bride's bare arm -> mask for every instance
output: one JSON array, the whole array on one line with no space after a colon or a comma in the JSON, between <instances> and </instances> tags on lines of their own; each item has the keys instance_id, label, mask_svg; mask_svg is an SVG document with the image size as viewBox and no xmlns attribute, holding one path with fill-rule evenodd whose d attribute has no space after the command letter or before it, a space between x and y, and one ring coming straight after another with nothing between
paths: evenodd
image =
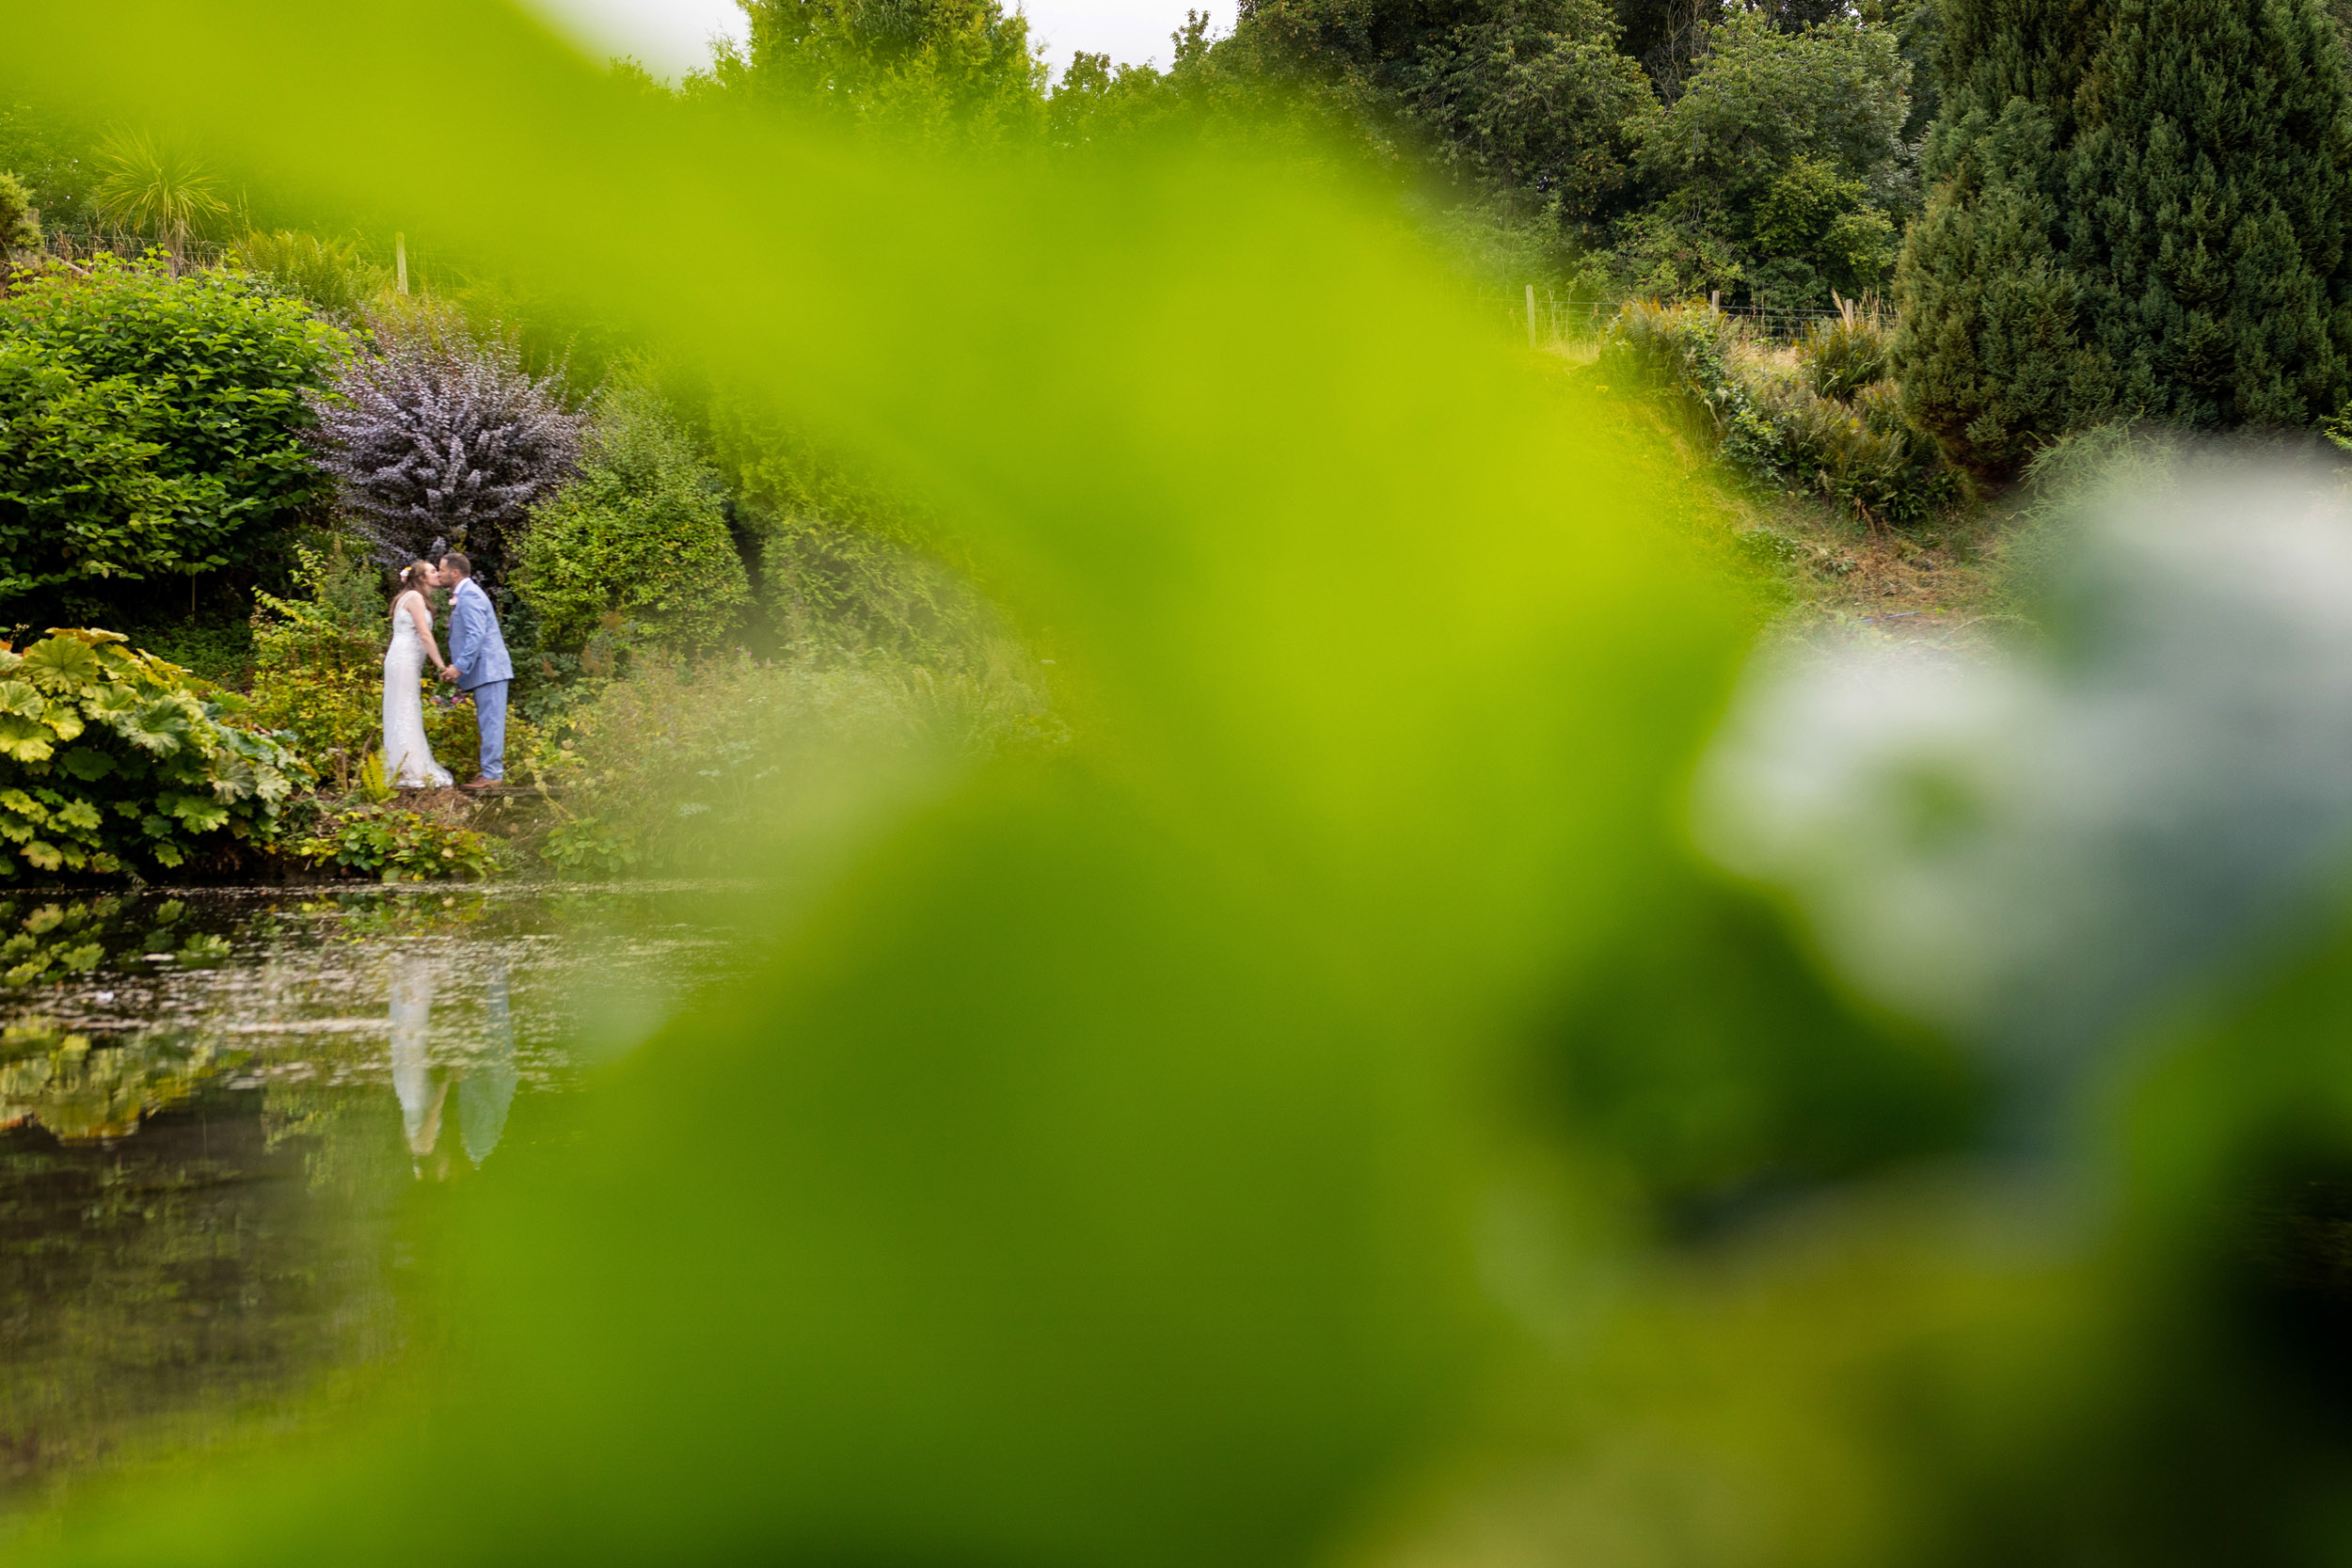
<instances>
[{"instance_id":1,"label":"bride's bare arm","mask_svg":"<svg viewBox=\"0 0 2352 1568\"><path fill-rule=\"evenodd\" d=\"M412 592L406 598L405 606L423 643L430 662L437 671L445 667L435 640L430 613L423 594Z\"/></svg>"}]
</instances>

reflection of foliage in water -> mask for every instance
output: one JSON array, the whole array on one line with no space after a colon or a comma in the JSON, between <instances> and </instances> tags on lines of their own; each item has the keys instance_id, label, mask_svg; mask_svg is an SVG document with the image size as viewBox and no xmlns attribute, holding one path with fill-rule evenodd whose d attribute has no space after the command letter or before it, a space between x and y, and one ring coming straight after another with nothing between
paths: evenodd
<instances>
[{"instance_id":1,"label":"reflection of foliage in water","mask_svg":"<svg viewBox=\"0 0 2352 1568\"><path fill-rule=\"evenodd\" d=\"M118 1146L71 1146L31 1127L0 1133L0 1502L31 1501L75 1472L208 1447L279 1423L318 1402L309 1389L320 1368L364 1367L388 1355L396 1342L389 1260L396 1141L379 1137L386 1117L362 1091L301 1085L298 1107L272 1093L223 1091L215 1080Z\"/></svg>"},{"instance_id":2,"label":"reflection of foliage in water","mask_svg":"<svg viewBox=\"0 0 2352 1568\"><path fill-rule=\"evenodd\" d=\"M0 1129L28 1124L42 1126L64 1143L119 1139L135 1132L143 1119L188 1098L207 1077L240 1058L221 1053L213 1044L173 1033L94 1046L88 1035L63 1031L52 1023L10 1024L0 1036Z\"/></svg>"},{"instance_id":3,"label":"reflection of foliage in water","mask_svg":"<svg viewBox=\"0 0 2352 1568\"><path fill-rule=\"evenodd\" d=\"M0 991L0 1072L52 1074L73 1033L92 1042L72 1069L119 1086L111 1113L125 1132L139 1101L150 1119L121 1142L96 1142L107 1106L93 1101L87 1137L71 1143L65 1108L24 1115L6 1094L0 1108L0 1561L11 1560L8 1510L61 1500L79 1481L162 1456L230 1447L313 1410L321 1384L331 1405L394 1349L432 1342L440 1329L414 1290L432 1247L401 1220L420 1175L465 1183L501 1128L490 977L503 965L512 975L515 1092L527 1096L566 1087L582 1044L625 1047L660 1017L659 998L701 986L734 961L714 923L717 889L641 884L616 889L558 889L335 887L251 894L191 893L167 923L161 893L92 900L42 918L44 943L100 942L113 957L88 971L55 967L37 984ZM406 1145L385 1037L388 980L413 958L437 980L425 1076L450 1087L438 1141L421 1159ZM157 926L210 936L229 957L211 968L139 957L141 934ZM21 898L1 935L40 911ZM198 1064L196 1041L210 1041L210 1070Z\"/></svg>"},{"instance_id":4,"label":"reflection of foliage in water","mask_svg":"<svg viewBox=\"0 0 2352 1568\"><path fill-rule=\"evenodd\" d=\"M0 982L13 988L94 970L111 961L118 966L171 960L193 966L215 965L229 955L225 938L182 926L186 907L179 900L167 898L152 904L144 899L107 896L67 904L47 902L22 909L16 900L0 900L0 928L16 927L0 944Z\"/></svg>"}]
</instances>

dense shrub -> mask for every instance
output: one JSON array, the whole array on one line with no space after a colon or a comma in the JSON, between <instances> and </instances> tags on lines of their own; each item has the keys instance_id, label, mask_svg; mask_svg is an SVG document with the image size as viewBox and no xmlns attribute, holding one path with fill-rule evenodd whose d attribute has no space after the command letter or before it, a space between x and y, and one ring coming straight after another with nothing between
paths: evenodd
<instances>
[{"instance_id":1,"label":"dense shrub","mask_svg":"<svg viewBox=\"0 0 2352 1568\"><path fill-rule=\"evenodd\" d=\"M28 250L40 245L41 235L39 215L29 190L14 174L0 169L0 263L5 263L12 251Z\"/></svg>"},{"instance_id":2,"label":"dense shrub","mask_svg":"<svg viewBox=\"0 0 2352 1568\"><path fill-rule=\"evenodd\" d=\"M1708 306L1635 303L1619 311L1603 343L1602 372L1617 381L1649 388L1679 412L1691 433L1712 441L1719 462L1743 479L1769 486L1814 489L1849 506L1858 517L1875 524L1915 522L1953 493L1954 481L1931 440L1907 420L1895 385L1884 377L1885 332L1873 317L1856 310L1811 333L1794 355L1748 342L1736 322Z\"/></svg>"},{"instance_id":3,"label":"dense shrub","mask_svg":"<svg viewBox=\"0 0 2352 1568\"><path fill-rule=\"evenodd\" d=\"M1801 345L1812 389L1822 398L1845 400L1891 375L1892 327L1876 311L1856 309L1851 302L1842 301L1838 316L1811 323Z\"/></svg>"},{"instance_id":4,"label":"dense shrub","mask_svg":"<svg viewBox=\"0 0 2352 1568\"><path fill-rule=\"evenodd\" d=\"M961 562L941 557L918 507L853 475L800 434L751 401L721 392L707 400L707 430L714 460L735 496L739 525L757 552L757 605L782 644L799 648L877 650L914 661L968 669L984 668L1003 627Z\"/></svg>"},{"instance_id":5,"label":"dense shrub","mask_svg":"<svg viewBox=\"0 0 2352 1568\"><path fill-rule=\"evenodd\" d=\"M318 398L321 461L340 483L343 501L388 565L431 555L437 541L473 556L478 576L498 578L509 561L513 537L533 506L552 494L575 470L581 420L564 402L559 375L535 376L524 366L516 339L498 331L477 339L454 311L424 304L403 309L388 307L368 315L373 351L350 359L328 395Z\"/></svg>"},{"instance_id":6,"label":"dense shrub","mask_svg":"<svg viewBox=\"0 0 2352 1568\"><path fill-rule=\"evenodd\" d=\"M892 757L915 762L1056 747L1065 733L1051 709L1040 669L1011 643L1000 643L983 673L940 672L887 657L758 663L745 659L642 660L629 678L604 684L562 730L543 732L528 752L532 776L559 788L556 825L542 846L542 857L565 875L610 875L628 870L707 873L743 869L773 836L804 827L844 803L822 800L829 764L849 751L883 765L873 776L886 776Z\"/></svg>"},{"instance_id":7,"label":"dense shrub","mask_svg":"<svg viewBox=\"0 0 2352 1568\"><path fill-rule=\"evenodd\" d=\"M500 860L500 842L472 830L388 803L362 803L326 816L294 846L296 853L311 863L389 882L469 878L479 879L494 874Z\"/></svg>"},{"instance_id":8,"label":"dense shrub","mask_svg":"<svg viewBox=\"0 0 2352 1568\"><path fill-rule=\"evenodd\" d=\"M267 846L279 832L279 811L304 769L278 739L228 723L229 705L208 697L177 667L135 652L110 631L69 630L55 633L22 652L0 653L0 879L33 872L141 873L182 866L193 857L231 845Z\"/></svg>"},{"instance_id":9,"label":"dense shrub","mask_svg":"<svg viewBox=\"0 0 2352 1568\"><path fill-rule=\"evenodd\" d=\"M87 278L43 273L0 304L0 605L74 608L120 602L125 582L199 574L261 558L333 494L305 444L314 420L310 402L346 346L345 336L233 272L207 272L174 278L167 267L99 259Z\"/></svg>"},{"instance_id":10,"label":"dense shrub","mask_svg":"<svg viewBox=\"0 0 2352 1568\"><path fill-rule=\"evenodd\" d=\"M535 612L541 647L577 652L600 626L625 627L629 641L689 651L716 645L733 631L751 597L747 577L727 524L724 485L656 390L641 382L626 382L600 396L583 442L580 475L536 511L518 548L515 589Z\"/></svg>"},{"instance_id":11,"label":"dense shrub","mask_svg":"<svg viewBox=\"0 0 2352 1568\"><path fill-rule=\"evenodd\" d=\"M1721 460L1735 472L1757 483L1772 483L1782 462L1780 433L1760 412L1737 361L1744 345L1740 326L1723 312L1704 304L1667 306L1639 300L1619 310L1604 338L1598 365L1613 383L1652 390L1682 415L1689 432L1714 443Z\"/></svg>"},{"instance_id":12,"label":"dense shrub","mask_svg":"<svg viewBox=\"0 0 2352 1568\"><path fill-rule=\"evenodd\" d=\"M1782 472L1787 479L1845 503L1859 518L1874 524L1907 524L1922 519L1933 506L1952 495L1953 482L1931 440L1910 424L1902 413L1899 389L1889 381L1878 380L1844 399L1820 395L1810 376L1760 379L1755 392L1757 405L1778 433Z\"/></svg>"},{"instance_id":13,"label":"dense shrub","mask_svg":"<svg viewBox=\"0 0 2352 1568\"><path fill-rule=\"evenodd\" d=\"M229 253L234 264L326 313L352 322L359 320L367 304L389 286L384 269L365 260L352 243L324 240L310 232L280 230L268 231L250 230L233 243Z\"/></svg>"}]
</instances>

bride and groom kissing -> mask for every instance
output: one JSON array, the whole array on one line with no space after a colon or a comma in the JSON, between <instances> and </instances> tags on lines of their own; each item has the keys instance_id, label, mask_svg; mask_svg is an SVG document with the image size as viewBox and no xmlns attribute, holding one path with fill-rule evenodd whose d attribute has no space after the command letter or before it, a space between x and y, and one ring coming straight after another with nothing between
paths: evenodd
<instances>
[{"instance_id":1,"label":"bride and groom kissing","mask_svg":"<svg viewBox=\"0 0 2352 1568\"><path fill-rule=\"evenodd\" d=\"M479 774L460 787L471 792L485 791L502 782L506 705L513 672L495 609L487 594L472 579L471 563L464 554L442 554L437 564L417 560L402 571L391 609L392 630L384 663L383 756L386 782L402 788L447 788L453 776L435 759L423 731L421 677L428 657L443 682L453 683L472 700L480 736ZM430 590L450 589L449 660L443 661L435 641Z\"/></svg>"}]
</instances>

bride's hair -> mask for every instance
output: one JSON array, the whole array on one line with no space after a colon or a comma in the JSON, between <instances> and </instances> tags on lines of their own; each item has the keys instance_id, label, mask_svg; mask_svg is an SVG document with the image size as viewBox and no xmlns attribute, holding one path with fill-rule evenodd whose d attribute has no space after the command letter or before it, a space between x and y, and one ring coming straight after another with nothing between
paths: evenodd
<instances>
[{"instance_id":1,"label":"bride's hair","mask_svg":"<svg viewBox=\"0 0 2352 1568\"><path fill-rule=\"evenodd\" d=\"M425 591L429 585L427 580L435 570L427 562L414 561L399 574L399 585L395 592L395 599L412 590L421 592Z\"/></svg>"}]
</instances>

